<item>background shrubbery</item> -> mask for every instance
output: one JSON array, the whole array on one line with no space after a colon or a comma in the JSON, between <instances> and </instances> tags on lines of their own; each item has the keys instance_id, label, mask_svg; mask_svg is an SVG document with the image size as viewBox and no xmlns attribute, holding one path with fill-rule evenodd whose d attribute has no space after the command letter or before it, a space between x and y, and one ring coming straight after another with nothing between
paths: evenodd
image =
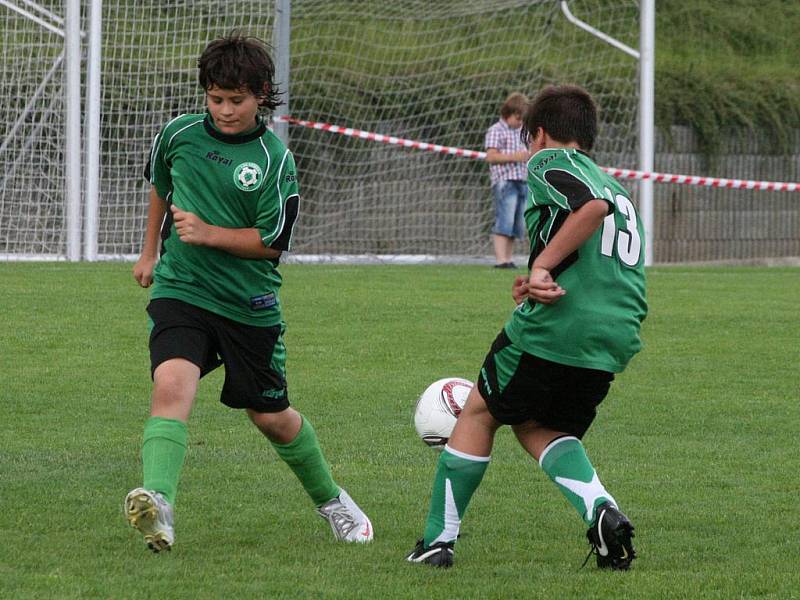
<instances>
[{"instance_id":1,"label":"background shrubbery","mask_svg":"<svg viewBox=\"0 0 800 600\"><path fill-rule=\"evenodd\" d=\"M740 127L759 130L774 138L776 152L787 152L791 129L800 127L800 68L800 3L789 0L699 0L692 2L677 0L658 0L656 10L656 122L663 132L672 124L691 126L699 135L704 151L709 154L717 153L723 130Z\"/></svg>"}]
</instances>

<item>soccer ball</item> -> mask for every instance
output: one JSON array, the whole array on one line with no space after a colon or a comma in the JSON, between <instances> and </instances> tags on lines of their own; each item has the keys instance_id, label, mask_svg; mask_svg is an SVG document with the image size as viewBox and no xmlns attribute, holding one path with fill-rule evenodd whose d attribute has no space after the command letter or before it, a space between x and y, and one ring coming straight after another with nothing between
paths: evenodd
<instances>
[{"instance_id":1,"label":"soccer ball","mask_svg":"<svg viewBox=\"0 0 800 600\"><path fill-rule=\"evenodd\" d=\"M431 384L422 394L418 400L415 408L414 421L416 430L421 439L429 446L438 449L442 449L448 440L474 383L465 379L454 377L447 377L439 380Z\"/></svg>"}]
</instances>

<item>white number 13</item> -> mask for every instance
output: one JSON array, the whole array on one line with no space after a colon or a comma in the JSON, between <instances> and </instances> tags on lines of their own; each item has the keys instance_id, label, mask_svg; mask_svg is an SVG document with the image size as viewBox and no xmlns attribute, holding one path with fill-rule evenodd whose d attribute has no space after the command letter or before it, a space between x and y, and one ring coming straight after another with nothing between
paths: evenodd
<instances>
[{"instance_id":1,"label":"white number 13","mask_svg":"<svg viewBox=\"0 0 800 600\"><path fill-rule=\"evenodd\" d=\"M616 206L625 218L625 225L623 229L617 230L614 212L604 219L601 240L601 253L606 256L612 257L614 253L614 243L616 238L616 253L620 261L624 264L631 267L639 264L642 244L637 227L637 217L635 208L629 199L624 195L618 194L613 198ZM606 187L606 195L611 199L611 191Z\"/></svg>"}]
</instances>

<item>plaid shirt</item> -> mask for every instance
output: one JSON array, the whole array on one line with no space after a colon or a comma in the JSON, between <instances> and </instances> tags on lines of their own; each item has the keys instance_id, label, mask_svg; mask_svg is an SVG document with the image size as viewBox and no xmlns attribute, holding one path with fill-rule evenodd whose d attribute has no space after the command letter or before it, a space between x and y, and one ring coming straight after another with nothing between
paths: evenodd
<instances>
[{"instance_id":1,"label":"plaid shirt","mask_svg":"<svg viewBox=\"0 0 800 600\"><path fill-rule=\"evenodd\" d=\"M485 138L485 149L494 148L504 155L527 149L520 139L520 128L514 129L510 128L502 118L488 129ZM527 180L526 162L509 162L489 165L490 176L492 185L503 180Z\"/></svg>"}]
</instances>

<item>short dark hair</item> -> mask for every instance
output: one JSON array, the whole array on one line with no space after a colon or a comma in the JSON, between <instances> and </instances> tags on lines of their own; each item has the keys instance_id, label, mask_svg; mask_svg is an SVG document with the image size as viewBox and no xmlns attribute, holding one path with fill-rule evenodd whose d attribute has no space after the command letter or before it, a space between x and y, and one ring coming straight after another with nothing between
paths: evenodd
<instances>
[{"instance_id":1,"label":"short dark hair","mask_svg":"<svg viewBox=\"0 0 800 600\"><path fill-rule=\"evenodd\" d=\"M228 90L238 90L246 88L259 99L260 106L272 110L283 103L279 100L279 91L274 81L275 66L266 43L256 37L248 36L237 30L222 38L213 41L208 44L198 60L198 79L201 87L206 91L215 86Z\"/></svg>"},{"instance_id":2,"label":"short dark hair","mask_svg":"<svg viewBox=\"0 0 800 600\"><path fill-rule=\"evenodd\" d=\"M548 86L541 90L528 107L523 118L523 124L521 135L523 142L527 145L540 126L552 139L563 143L576 142L581 149L588 151L592 149L597 133L597 108L590 94L581 87L572 85L560 85L558 86Z\"/></svg>"},{"instance_id":3,"label":"short dark hair","mask_svg":"<svg viewBox=\"0 0 800 600\"><path fill-rule=\"evenodd\" d=\"M521 118L524 113L529 100L527 98L522 92L512 92L507 98L500 109L500 114L503 119L507 119L511 116L515 114L519 115Z\"/></svg>"}]
</instances>

